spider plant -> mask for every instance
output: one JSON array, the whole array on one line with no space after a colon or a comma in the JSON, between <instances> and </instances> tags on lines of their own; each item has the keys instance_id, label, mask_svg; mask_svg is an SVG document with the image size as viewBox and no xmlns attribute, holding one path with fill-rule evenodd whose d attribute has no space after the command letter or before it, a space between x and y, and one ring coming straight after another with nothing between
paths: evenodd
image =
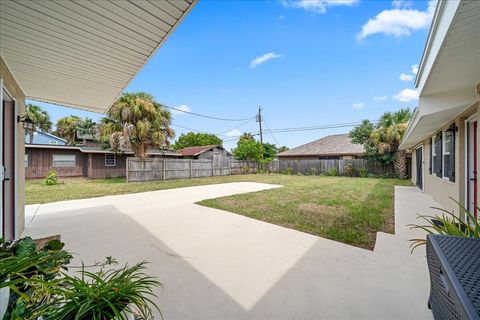
<instances>
[{"instance_id":1,"label":"spider plant","mask_svg":"<svg viewBox=\"0 0 480 320\"><path fill-rule=\"evenodd\" d=\"M44 319L53 320L67 319L78 320L128 320L128 314L134 314L142 319L153 319L153 308L161 314L160 310L152 300L156 296L153 292L153 288L162 286L160 282L144 273L146 261L130 266L126 266L119 269L112 269L105 271L103 267L99 271L91 272L82 267L79 277L65 274L54 295L61 297L59 306Z\"/></svg>"},{"instance_id":2,"label":"spider plant","mask_svg":"<svg viewBox=\"0 0 480 320\"><path fill-rule=\"evenodd\" d=\"M452 198L449 198L459 206L461 210L468 219L466 221L453 213L442 208L434 207L431 208L437 210L442 214L433 216L431 215L418 215L418 218L422 219L427 223L422 225L414 224L409 224L411 229L421 229L430 234L436 234L456 236L461 237L480 238L480 221L476 217L457 201ZM410 239L411 243L412 252L418 247L426 244L426 239Z\"/></svg>"}]
</instances>

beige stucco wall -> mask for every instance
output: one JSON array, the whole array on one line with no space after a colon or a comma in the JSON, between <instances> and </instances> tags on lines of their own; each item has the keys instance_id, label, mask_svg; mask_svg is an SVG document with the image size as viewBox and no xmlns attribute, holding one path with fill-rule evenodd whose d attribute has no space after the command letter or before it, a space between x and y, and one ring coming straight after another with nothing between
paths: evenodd
<instances>
[{"instance_id":1,"label":"beige stucco wall","mask_svg":"<svg viewBox=\"0 0 480 320\"><path fill-rule=\"evenodd\" d=\"M16 167L16 182L17 200L16 207L17 215L15 236L18 237L23 230L25 223L25 214L24 210L25 204L25 195L24 160L25 147L24 146L24 128L19 124L16 125L17 137L17 145L16 152L17 156ZM0 79L3 79L3 84L9 93L15 98L17 107L18 114L23 115L25 114L25 95L15 80L0 56Z\"/></svg>"},{"instance_id":2,"label":"beige stucco wall","mask_svg":"<svg viewBox=\"0 0 480 320\"><path fill-rule=\"evenodd\" d=\"M454 122L458 126L458 130L455 135L455 183L444 178L438 177L434 174L429 174L430 160L430 151L431 137L418 145L412 150L412 182L416 184L416 155L414 151L418 146L423 146L423 190L440 203L443 208L455 213L461 213L460 209L450 198L450 197L465 205L465 190L466 186L465 175L465 120L477 112L479 105L478 103L468 109L468 110L451 121L443 127L438 129L436 133L447 129L449 125Z\"/></svg>"}]
</instances>

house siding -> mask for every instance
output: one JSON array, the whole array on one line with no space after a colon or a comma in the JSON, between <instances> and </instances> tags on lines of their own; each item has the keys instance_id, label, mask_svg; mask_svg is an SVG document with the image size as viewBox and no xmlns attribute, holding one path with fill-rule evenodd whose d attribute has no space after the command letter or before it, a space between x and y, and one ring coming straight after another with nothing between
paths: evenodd
<instances>
[{"instance_id":1,"label":"house siding","mask_svg":"<svg viewBox=\"0 0 480 320\"><path fill-rule=\"evenodd\" d=\"M18 237L23 230L25 223L25 188L24 169L24 155L25 151L24 142L24 137L25 133L22 125L16 123L16 154L17 158L15 163L16 177L15 183L16 185L16 199L15 208L16 212L15 227L15 235ZM0 77L3 81L3 84L9 93L16 99L17 111L19 115L25 115L25 95L8 69L1 57L0 58Z\"/></svg>"},{"instance_id":2,"label":"house siding","mask_svg":"<svg viewBox=\"0 0 480 320\"><path fill-rule=\"evenodd\" d=\"M437 177L434 173L430 174L429 169L431 165L431 155L430 151L431 139L433 135L416 146L423 146L423 191L433 197L445 209L456 214L461 213L460 207L456 204L450 198L455 200L465 206L466 181L465 176L465 120L477 112L479 108L478 103L459 116L453 119L444 126L439 128L437 133L445 130L453 123L457 124L458 130L455 134L455 180L454 182L442 177ZM416 185L416 155L414 151L412 154L412 182ZM480 159L477 159L478 163L480 164Z\"/></svg>"},{"instance_id":3,"label":"house siding","mask_svg":"<svg viewBox=\"0 0 480 320\"><path fill-rule=\"evenodd\" d=\"M37 148L27 148L26 153L28 156L28 167L25 168L25 178L44 178L50 170L56 170L58 177L77 177L86 175L86 163L87 159L85 154L78 150L51 149ZM76 159L76 165L73 167L53 167L53 154L71 155L75 155ZM24 167L23 163L21 167Z\"/></svg>"},{"instance_id":4,"label":"house siding","mask_svg":"<svg viewBox=\"0 0 480 320\"><path fill-rule=\"evenodd\" d=\"M105 166L105 153L89 153L88 156L88 167L87 176L94 179L103 178L126 177L126 160L127 156L123 155L116 155L115 166Z\"/></svg>"}]
</instances>

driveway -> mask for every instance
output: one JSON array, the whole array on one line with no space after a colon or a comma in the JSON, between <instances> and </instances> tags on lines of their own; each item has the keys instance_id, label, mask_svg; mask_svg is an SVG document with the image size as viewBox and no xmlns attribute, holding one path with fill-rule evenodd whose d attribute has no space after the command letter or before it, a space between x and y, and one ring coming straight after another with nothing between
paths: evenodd
<instances>
[{"instance_id":1,"label":"driveway","mask_svg":"<svg viewBox=\"0 0 480 320\"><path fill-rule=\"evenodd\" d=\"M426 307L429 286L424 247L411 254L406 239L416 236L404 225L415 221L415 213L428 211L428 206L437 205L430 197L411 187L397 187L395 200L396 220L396 235L378 233L375 251L369 251L220 210L200 206L193 203L204 199L275 188L280 186L255 183L229 183L124 195L27 206L27 227L24 233L38 238L60 233L68 249L78 254L84 262L100 261L107 256L113 256L123 263L134 263L144 259L150 261L149 273L159 278L165 288L159 291L159 304L165 319L409 319L432 319L431 313Z\"/></svg>"}]
</instances>

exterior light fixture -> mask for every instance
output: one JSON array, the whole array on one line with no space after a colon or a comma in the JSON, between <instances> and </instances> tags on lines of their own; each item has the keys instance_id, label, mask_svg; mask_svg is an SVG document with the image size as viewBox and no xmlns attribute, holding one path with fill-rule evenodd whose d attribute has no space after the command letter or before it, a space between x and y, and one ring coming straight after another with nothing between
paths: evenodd
<instances>
[{"instance_id":1,"label":"exterior light fixture","mask_svg":"<svg viewBox=\"0 0 480 320\"><path fill-rule=\"evenodd\" d=\"M17 115L17 123L22 123L22 127L27 130L33 130L34 126L34 124L32 120L27 116L26 115L22 116Z\"/></svg>"}]
</instances>

